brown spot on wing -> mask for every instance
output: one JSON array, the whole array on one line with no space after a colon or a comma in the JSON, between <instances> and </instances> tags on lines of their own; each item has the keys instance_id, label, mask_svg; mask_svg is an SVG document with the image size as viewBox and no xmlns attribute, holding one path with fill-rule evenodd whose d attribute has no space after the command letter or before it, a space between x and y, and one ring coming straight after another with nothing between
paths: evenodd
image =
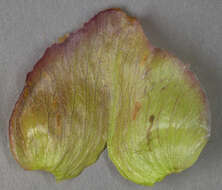
<instances>
[{"instance_id":1,"label":"brown spot on wing","mask_svg":"<svg viewBox=\"0 0 222 190\"><path fill-rule=\"evenodd\" d=\"M151 124L152 126L153 124L153 123L155 116L153 115L151 115L149 119L149 120Z\"/></svg>"},{"instance_id":2,"label":"brown spot on wing","mask_svg":"<svg viewBox=\"0 0 222 190\"><path fill-rule=\"evenodd\" d=\"M66 34L58 38L57 42L59 43L63 43L69 36L69 33Z\"/></svg>"},{"instance_id":3,"label":"brown spot on wing","mask_svg":"<svg viewBox=\"0 0 222 190\"><path fill-rule=\"evenodd\" d=\"M150 134L152 133L150 133L153 126L153 124L155 117L156 116L152 115L149 117L149 120L150 124L147 131L147 143L149 147L149 148L151 152L151 147L149 146L150 144Z\"/></svg>"},{"instance_id":4,"label":"brown spot on wing","mask_svg":"<svg viewBox=\"0 0 222 190\"><path fill-rule=\"evenodd\" d=\"M138 113L141 108L142 105L138 102L136 102L135 105L132 117L133 120L135 120Z\"/></svg>"},{"instance_id":5,"label":"brown spot on wing","mask_svg":"<svg viewBox=\"0 0 222 190\"><path fill-rule=\"evenodd\" d=\"M143 66L146 62L148 58L148 55L144 55L143 59L141 60L140 65Z\"/></svg>"},{"instance_id":6,"label":"brown spot on wing","mask_svg":"<svg viewBox=\"0 0 222 190\"><path fill-rule=\"evenodd\" d=\"M56 134L58 137L62 135L62 131L61 120L61 116L58 112L56 115Z\"/></svg>"}]
</instances>

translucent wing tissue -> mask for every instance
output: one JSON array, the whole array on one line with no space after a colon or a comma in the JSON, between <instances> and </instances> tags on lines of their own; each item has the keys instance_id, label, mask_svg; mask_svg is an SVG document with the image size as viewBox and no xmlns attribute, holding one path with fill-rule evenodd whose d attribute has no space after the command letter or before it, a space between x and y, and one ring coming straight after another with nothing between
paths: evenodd
<instances>
[{"instance_id":1,"label":"translucent wing tissue","mask_svg":"<svg viewBox=\"0 0 222 190\"><path fill-rule=\"evenodd\" d=\"M140 25L136 19L128 16L119 9L109 9L99 13L94 17L79 30L64 37L63 42L54 44L49 48L27 76L26 84L16 104L11 117L9 131L11 149L15 158L22 167L29 170L42 170L50 172L59 180L75 177L86 167L95 162L107 143L109 156L121 174L128 179L140 184L151 185L170 173L179 172L191 166L197 159L209 136L209 111L205 95L193 73L177 59L165 51L154 48L146 38Z\"/></svg>"}]
</instances>

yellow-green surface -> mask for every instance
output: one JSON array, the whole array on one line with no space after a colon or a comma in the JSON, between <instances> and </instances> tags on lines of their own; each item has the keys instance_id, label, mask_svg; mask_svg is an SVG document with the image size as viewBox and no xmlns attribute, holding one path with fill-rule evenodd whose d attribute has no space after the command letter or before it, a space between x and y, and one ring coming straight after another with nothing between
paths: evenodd
<instances>
[{"instance_id":1,"label":"yellow-green surface","mask_svg":"<svg viewBox=\"0 0 222 190\"><path fill-rule=\"evenodd\" d=\"M148 72L142 77L136 75L137 71L135 69L133 76L126 71L122 70L116 73L116 80L115 91L113 91L113 96L110 127L109 131L108 146L109 156L121 174L126 178L140 184L147 185L151 185L158 181L162 180L166 175L182 171L194 164L207 141L209 136L209 126L208 109L206 104L204 95L196 79L190 71L175 58L164 51L160 50L155 50L151 59L147 62L148 68ZM117 80L126 75L129 80Z\"/></svg>"},{"instance_id":2,"label":"yellow-green surface","mask_svg":"<svg viewBox=\"0 0 222 190\"><path fill-rule=\"evenodd\" d=\"M10 120L10 139L11 149L16 159L23 168L30 170L42 170L50 172L59 180L75 177L87 166L95 162L101 152L104 148L107 140L107 131L109 124L110 96L113 86L112 81L114 70L119 68L120 59L128 65L135 67L149 54L148 43L144 35L140 26L136 20L129 17L119 9L111 9L100 13L76 33L72 33L67 39L60 39L63 43L54 45L47 50L43 57L35 66L32 72L28 74L25 87L16 105Z\"/></svg>"},{"instance_id":3,"label":"yellow-green surface","mask_svg":"<svg viewBox=\"0 0 222 190\"><path fill-rule=\"evenodd\" d=\"M150 185L161 179L168 174L181 171L191 166L197 159L209 136L208 121L208 110L204 94L200 88L197 80L190 71L175 58L164 51L153 48L146 38L138 21L128 16L119 9L109 9L98 14L76 33L71 33L68 38L62 38L63 43L54 45L47 50L43 57L35 66L32 72L28 74L25 86L12 114L10 122L10 145L15 158L22 167L29 170L42 170L50 172L59 180L75 177L86 167L95 162L107 143L109 156L122 175L128 179L140 184Z\"/></svg>"}]
</instances>

